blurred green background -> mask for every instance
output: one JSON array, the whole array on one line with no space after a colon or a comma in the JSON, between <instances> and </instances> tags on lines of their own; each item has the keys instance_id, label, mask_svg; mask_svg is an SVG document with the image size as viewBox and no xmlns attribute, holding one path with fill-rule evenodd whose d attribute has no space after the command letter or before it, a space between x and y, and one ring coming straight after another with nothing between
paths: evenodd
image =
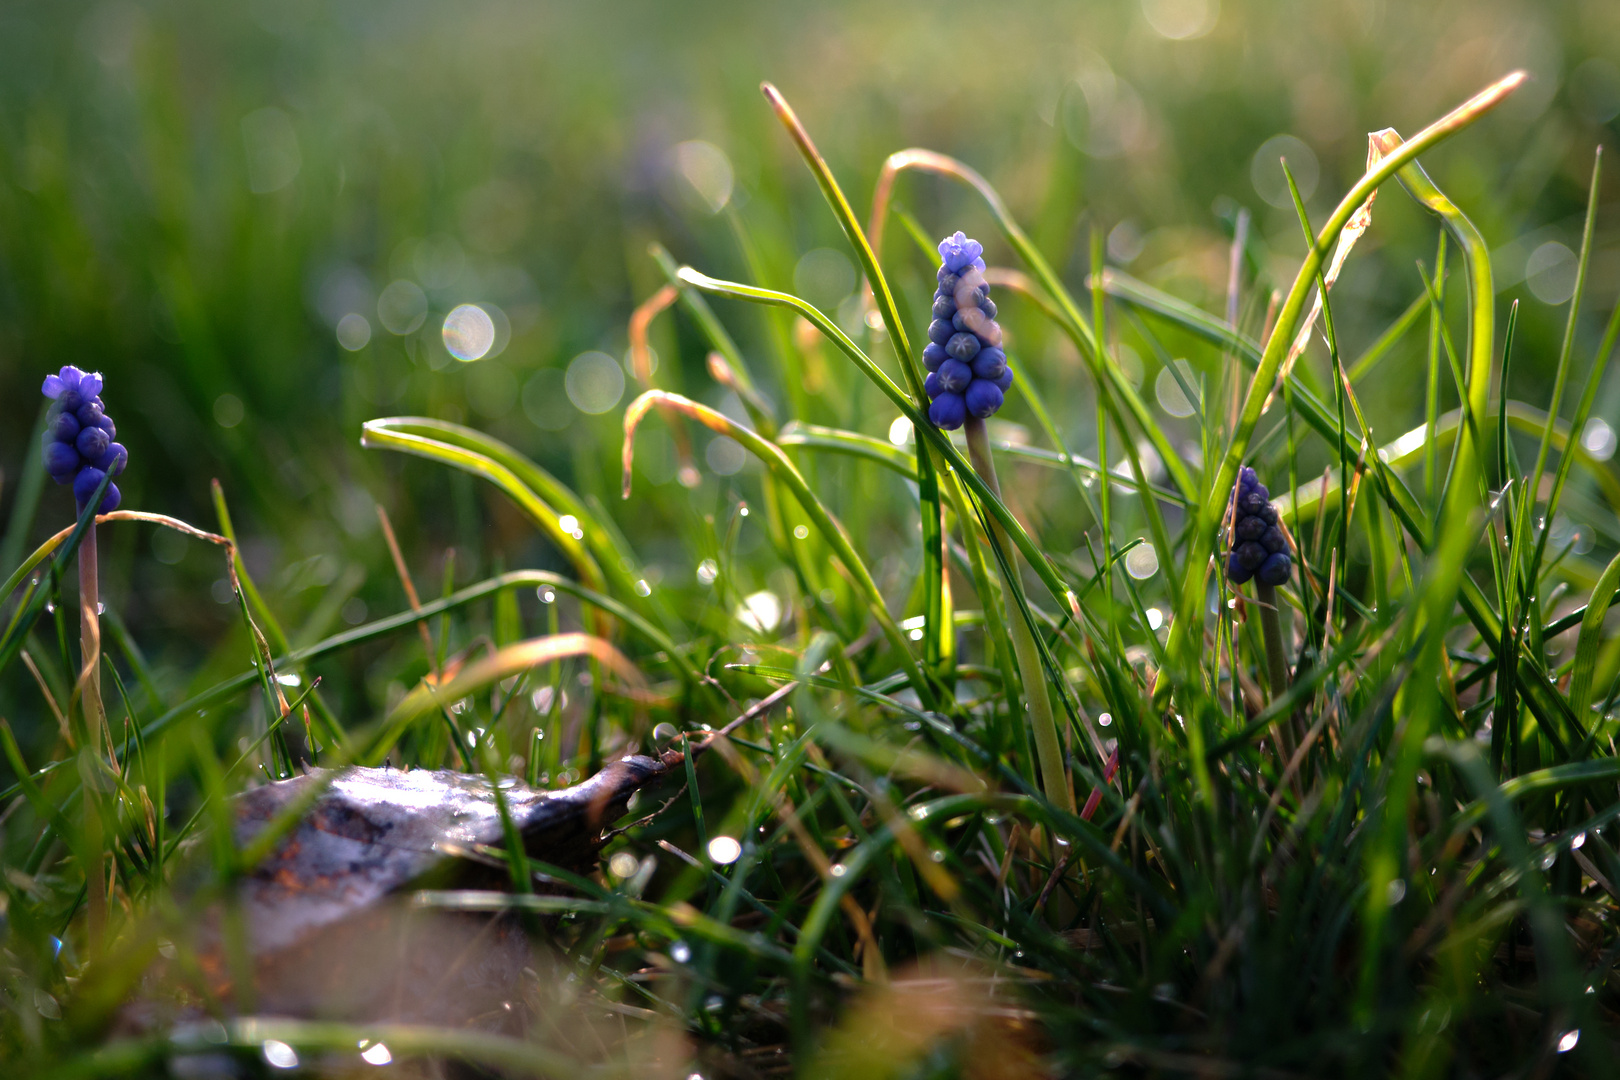
<instances>
[{"instance_id":1,"label":"blurred green background","mask_svg":"<svg viewBox=\"0 0 1620 1080\"><path fill-rule=\"evenodd\" d=\"M213 526L209 479L222 481L258 581L300 641L404 607L372 505L387 506L425 591L454 545L460 581L498 566L561 566L560 560L496 494L437 465L359 449L362 420L407 412L463 421L504 438L612 511L660 587L702 598L697 569L751 470L729 446L696 440L704 479L694 494L675 481L674 442L657 421L640 436L636 501L618 502L619 415L637 388L624 370L629 312L663 282L647 243L718 276L750 278L742 238L756 247L765 284L793 289L857 324L854 267L821 198L756 89L770 78L796 107L863 215L885 154L915 144L954 154L987 174L1075 290L1083 289L1090 228L1105 229L1112 263L1213 311L1222 310L1231 219L1240 205L1255 214L1252 260L1260 285L1245 324L1257 333L1265 289L1291 280L1303 243L1274 159L1286 152L1318 221L1363 168L1367 131L1392 125L1407 135L1515 66L1535 78L1499 112L1425 160L1496 248L1501 295L1525 300L1512 395L1544 405L1570 285L1593 147L1620 134L1620 8L1611 0L1422 3L1139 0L1089 4L743 3L112 2L94 5L13 0L0 8L0 460L5 569L71 517L69 496L49 485L32 511L24 473L44 373L66 362L107 373L107 404L132 455L124 504ZM107 529L104 594L174 686L245 666L218 555L157 529ZM1421 290L1414 262L1433 263L1435 228L1391 185L1335 296L1346 354L1356 355ZM776 351L796 340L757 309L718 305L770 398L796 415L885 435L895 414L830 356L797 386L784 386ZM1092 453L1094 404L1076 356L1025 304L1007 310L1020 376L1040 383L1074 449ZM821 463L820 485L843 515L893 523L897 544L868 558L899 607L916 525L897 479L870 468ZM1363 388L1374 425L1388 438L1421 422L1421 330ZM655 323L660 384L742 413L705 373L703 344L683 315ZM932 232L963 228L986 239L993 263L1009 257L979 206L936 180L905 180L899 197ZM1616 213L1603 212L1578 371L1620 286ZM380 707L398 663L362 649L329 689L352 713ZM1035 472L1016 496L1053 539L1085 525L1069 491L1046 503ZM915 311L926 296L929 269L896 228L887 249ZM0 688L0 709L27 727L42 711L15 671ZM446 318L466 303L458 319L483 358L464 363L447 351ZM1596 414L1619 428L1620 380L1611 377ZM1586 433L1594 454L1614 452L1607 425ZM1138 348L1149 401L1159 362ZM746 572L766 581L775 564L764 552ZM1015 395L1009 425L1029 419Z\"/></svg>"}]
</instances>

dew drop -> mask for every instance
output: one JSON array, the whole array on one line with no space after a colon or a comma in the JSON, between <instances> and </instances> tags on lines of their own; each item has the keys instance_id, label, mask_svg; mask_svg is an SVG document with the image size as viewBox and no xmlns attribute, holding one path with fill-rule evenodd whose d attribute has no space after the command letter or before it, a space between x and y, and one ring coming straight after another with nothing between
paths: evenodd
<instances>
[{"instance_id":1,"label":"dew drop","mask_svg":"<svg viewBox=\"0 0 1620 1080\"><path fill-rule=\"evenodd\" d=\"M291 1046L278 1040L266 1040L262 1045L262 1053L265 1060L270 1066L280 1069L292 1069L297 1067L299 1063L298 1055Z\"/></svg>"}]
</instances>

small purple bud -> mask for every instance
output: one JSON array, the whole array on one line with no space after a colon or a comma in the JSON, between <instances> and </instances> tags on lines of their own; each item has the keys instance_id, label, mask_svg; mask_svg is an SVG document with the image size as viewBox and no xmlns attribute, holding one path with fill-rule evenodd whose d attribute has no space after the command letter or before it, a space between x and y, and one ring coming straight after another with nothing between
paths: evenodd
<instances>
[{"instance_id":1,"label":"small purple bud","mask_svg":"<svg viewBox=\"0 0 1620 1080\"><path fill-rule=\"evenodd\" d=\"M928 337L930 341L941 346L945 346L955 332L951 322L947 320L935 319L928 328Z\"/></svg>"},{"instance_id":2,"label":"small purple bud","mask_svg":"<svg viewBox=\"0 0 1620 1080\"><path fill-rule=\"evenodd\" d=\"M126 448L120 443L110 443L107 450L92 464L114 476L121 475L127 463L128 454Z\"/></svg>"},{"instance_id":3,"label":"small purple bud","mask_svg":"<svg viewBox=\"0 0 1620 1080\"><path fill-rule=\"evenodd\" d=\"M944 343L947 352L953 357L965 363L971 361L978 353L982 346L977 336L971 333L955 333Z\"/></svg>"},{"instance_id":4,"label":"small purple bud","mask_svg":"<svg viewBox=\"0 0 1620 1080\"><path fill-rule=\"evenodd\" d=\"M1226 568L1228 578L1235 584L1241 584L1249 580L1254 572L1243 565L1235 551L1228 554Z\"/></svg>"},{"instance_id":5,"label":"small purple bud","mask_svg":"<svg viewBox=\"0 0 1620 1080\"><path fill-rule=\"evenodd\" d=\"M928 371L933 372L938 371L940 367L949 356L942 345L930 341L924 348L922 355L923 361Z\"/></svg>"},{"instance_id":6,"label":"small purple bud","mask_svg":"<svg viewBox=\"0 0 1620 1080\"><path fill-rule=\"evenodd\" d=\"M940 382L944 389L953 393L961 393L965 391L973 379L972 368L958 359L949 359L940 367L939 374Z\"/></svg>"},{"instance_id":7,"label":"small purple bud","mask_svg":"<svg viewBox=\"0 0 1620 1080\"><path fill-rule=\"evenodd\" d=\"M1237 542L1254 541L1260 541L1268 526L1260 516L1244 515L1239 518L1234 527L1234 537Z\"/></svg>"},{"instance_id":8,"label":"small purple bud","mask_svg":"<svg viewBox=\"0 0 1620 1080\"><path fill-rule=\"evenodd\" d=\"M992 381L1004 394L1010 387L1014 380L1013 372L1009 365L1004 368L1000 377Z\"/></svg>"},{"instance_id":9,"label":"small purple bud","mask_svg":"<svg viewBox=\"0 0 1620 1080\"><path fill-rule=\"evenodd\" d=\"M47 424L47 431L51 437L61 442L71 444L78 436L81 426L75 416L70 413L59 413Z\"/></svg>"},{"instance_id":10,"label":"small purple bud","mask_svg":"<svg viewBox=\"0 0 1620 1080\"><path fill-rule=\"evenodd\" d=\"M1288 548L1284 535L1279 527L1273 525L1266 528L1258 540L1268 552L1275 553L1287 552Z\"/></svg>"},{"instance_id":11,"label":"small purple bud","mask_svg":"<svg viewBox=\"0 0 1620 1080\"><path fill-rule=\"evenodd\" d=\"M53 400L59 397L65 388L59 375L53 374L45 376L42 386L42 395Z\"/></svg>"},{"instance_id":12,"label":"small purple bud","mask_svg":"<svg viewBox=\"0 0 1620 1080\"><path fill-rule=\"evenodd\" d=\"M954 430L962 426L966 418L966 410L963 398L960 394L945 392L933 401L929 409L929 418L937 426L945 430Z\"/></svg>"},{"instance_id":13,"label":"small purple bud","mask_svg":"<svg viewBox=\"0 0 1620 1080\"><path fill-rule=\"evenodd\" d=\"M81 395L88 399L93 399L98 396L104 384L103 376L99 372L83 374L79 382L78 389Z\"/></svg>"},{"instance_id":14,"label":"small purple bud","mask_svg":"<svg viewBox=\"0 0 1620 1080\"><path fill-rule=\"evenodd\" d=\"M1274 587L1285 584L1289 579L1291 572L1291 560L1289 555L1283 552L1275 552L1270 555L1255 572L1256 579L1266 585Z\"/></svg>"},{"instance_id":15,"label":"small purple bud","mask_svg":"<svg viewBox=\"0 0 1620 1080\"><path fill-rule=\"evenodd\" d=\"M96 461L106 452L110 444L107 434L102 428L96 426L82 429L76 439L75 446L81 456L90 461Z\"/></svg>"},{"instance_id":16,"label":"small purple bud","mask_svg":"<svg viewBox=\"0 0 1620 1080\"><path fill-rule=\"evenodd\" d=\"M945 391L939 372L932 372L926 377L924 387L925 393L931 401L936 398Z\"/></svg>"},{"instance_id":17,"label":"small purple bud","mask_svg":"<svg viewBox=\"0 0 1620 1080\"><path fill-rule=\"evenodd\" d=\"M48 474L59 484L70 482L80 463L79 454L72 444L51 439L44 448L43 461Z\"/></svg>"},{"instance_id":18,"label":"small purple bud","mask_svg":"<svg viewBox=\"0 0 1620 1080\"><path fill-rule=\"evenodd\" d=\"M59 371L58 376L65 390L79 391L81 382L85 373L74 365L65 365ZM93 398L95 393L84 393L85 398Z\"/></svg>"},{"instance_id":19,"label":"small purple bud","mask_svg":"<svg viewBox=\"0 0 1620 1080\"><path fill-rule=\"evenodd\" d=\"M93 401L88 401L77 408L75 415L82 427L98 426L100 419L104 414L100 405Z\"/></svg>"},{"instance_id":20,"label":"small purple bud","mask_svg":"<svg viewBox=\"0 0 1620 1080\"><path fill-rule=\"evenodd\" d=\"M1259 567L1266 559L1269 553L1258 542L1244 542L1236 547L1233 553L1241 565L1251 571Z\"/></svg>"},{"instance_id":21,"label":"small purple bud","mask_svg":"<svg viewBox=\"0 0 1620 1080\"><path fill-rule=\"evenodd\" d=\"M79 393L76 388L64 386L56 401L63 412L73 414L83 405L85 400Z\"/></svg>"},{"instance_id":22,"label":"small purple bud","mask_svg":"<svg viewBox=\"0 0 1620 1080\"><path fill-rule=\"evenodd\" d=\"M956 306L953 300L942 296L935 299L932 310L932 318L949 321L956 313Z\"/></svg>"},{"instance_id":23,"label":"small purple bud","mask_svg":"<svg viewBox=\"0 0 1620 1080\"><path fill-rule=\"evenodd\" d=\"M73 491L76 501L82 508L92 496L106 475L103 471L92 466L88 466L79 470L73 482Z\"/></svg>"},{"instance_id":24,"label":"small purple bud","mask_svg":"<svg viewBox=\"0 0 1620 1080\"><path fill-rule=\"evenodd\" d=\"M964 394L965 408L975 417L986 418L994 414L1002 406L1004 398L1003 393L993 382L981 379L974 379Z\"/></svg>"},{"instance_id":25,"label":"small purple bud","mask_svg":"<svg viewBox=\"0 0 1620 1080\"><path fill-rule=\"evenodd\" d=\"M975 378L984 379L994 382L1005 368L1006 360L1004 351L998 347L984 347L972 360L972 368Z\"/></svg>"}]
</instances>

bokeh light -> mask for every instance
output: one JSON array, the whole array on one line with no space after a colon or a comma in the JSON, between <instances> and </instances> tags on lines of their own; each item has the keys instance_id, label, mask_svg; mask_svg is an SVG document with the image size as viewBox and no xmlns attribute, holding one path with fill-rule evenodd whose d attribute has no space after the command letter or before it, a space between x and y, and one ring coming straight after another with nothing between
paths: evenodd
<instances>
[{"instance_id":1,"label":"bokeh light","mask_svg":"<svg viewBox=\"0 0 1620 1080\"><path fill-rule=\"evenodd\" d=\"M625 386L624 371L613 357L601 351L589 351L579 355L569 364L565 378L565 387L568 399L583 413L594 415L606 413L617 405L623 394Z\"/></svg>"},{"instance_id":2,"label":"bokeh light","mask_svg":"<svg viewBox=\"0 0 1620 1080\"><path fill-rule=\"evenodd\" d=\"M495 325L489 314L480 306L473 304L462 304L452 309L443 323L442 336L446 348L458 361L469 362L479 360L489 353L495 341L496 331Z\"/></svg>"},{"instance_id":3,"label":"bokeh light","mask_svg":"<svg viewBox=\"0 0 1620 1080\"><path fill-rule=\"evenodd\" d=\"M398 279L389 284L379 296L377 309L379 321L391 333L402 336L412 333L422 325L426 317L428 308L427 298L421 287L414 282L406 279Z\"/></svg>"}]
</instances>

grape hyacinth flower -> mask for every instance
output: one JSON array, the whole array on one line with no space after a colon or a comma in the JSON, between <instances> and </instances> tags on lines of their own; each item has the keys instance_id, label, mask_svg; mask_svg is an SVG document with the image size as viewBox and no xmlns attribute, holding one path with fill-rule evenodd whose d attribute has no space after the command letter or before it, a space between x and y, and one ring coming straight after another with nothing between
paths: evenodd
<instances>
[{"instance_id":1,"label":"grape hyacinth flower","mask_svg":"<svg viewBox=\"0 0 1620 1080\"><path fill-rule=\"evenodd\" d=\"M1233 495L1231 547L1227 557L1226 574L1234 586L1253 579L1266 655L1270 690L1273 698L1283 695L1291 682L1287 645L1283 633L1275 588L1290 580L1292 562L1287 540L1282 530L1276 508L1271 504L1269 492L1251 467L1242 467ZM1291 758L1298 733L1292 720L1279 720L1276 728L1279 746L1285 756Z\"/></svg>"},{"instance_id":2,"label":"grape hyacinth flower","mask_svg":"<svg viewBox=\"0 0 1620 1080\"><path fill-rule=\"evenodd\" d=\"M106 414L100 394L104 378L98 373L86 373L71 364L44 378L42 393L55 402L50 411L45 432L44 461L47 472L59 484L72 486L76 502L82 510L107 475L118 476L127 464L127 450L115 440L116 428L111 417ZM107 513L117 508L122 497L115 483L109 483L96 512Z\"/></svg>"},{"instance_id":3,"label":"grape hyacinth flower","mask_svg":"<svg viewBox=\"0 0 1620 1080\"><path fill-rule=\"evenodd\" d=\"M1002 330L995 321L996 308L985 280L981 244L958 231L938 244L942 262L937 274L938 281L923 359L929 372L924 388L931 402L928 412L930 420L942 429L953 430L962 426L968 417L987 418L999 409L1013 377L1002 348Z\"/></svg>"},{"instance_id":4,"label":"grape hyacinth flower","mask_svg":"<svg viewBox=\"0 0 1620 1080\"><path fill-rule=\"evenodd\" d=\"M1269 492L1251 467L1243 467L1240 473L1233 503L1231 547L1227 560L1227 576L1235 584L1241 584L1253 577L1259 585L1274 587L1284 584L1291 575L1291 561L1287 541L1279 525L1278 513L1270 501Z\"/></svg>"}]
</instances>

